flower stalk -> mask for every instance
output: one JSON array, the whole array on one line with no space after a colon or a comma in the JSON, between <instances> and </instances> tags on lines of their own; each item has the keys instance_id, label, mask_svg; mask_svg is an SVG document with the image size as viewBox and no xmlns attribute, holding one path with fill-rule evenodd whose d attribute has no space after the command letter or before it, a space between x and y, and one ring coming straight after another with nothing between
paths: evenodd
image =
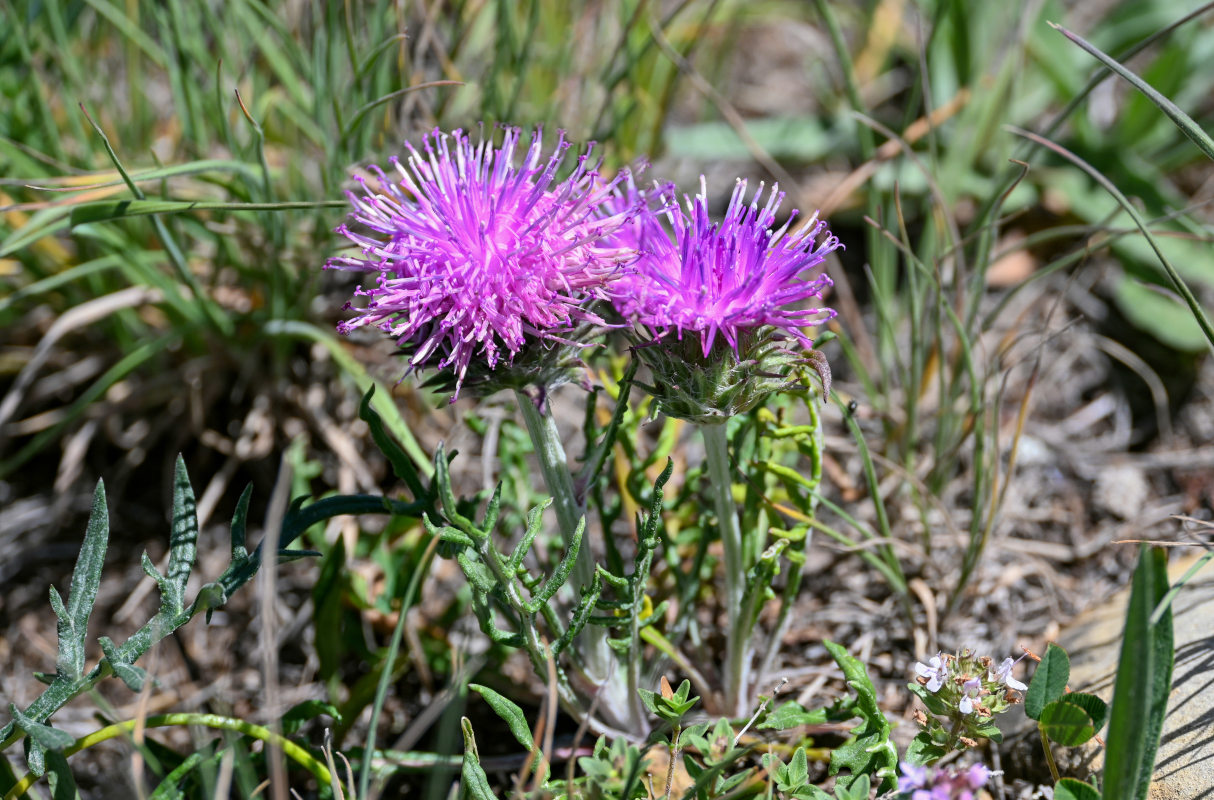
<instances>
[{"instance_id":1,"label":"flower stalk","mask_svg":"<svg viewBox=\"0 0 1214 800\"><path fill-rule=\"evenodd\" d=\"M538 405L525 391L516 390L516 397L536 453L548 492L552 498L564 542L569 546L579 523L586 515L586 508L576 493L563 446L545 394ZM588 681L599 689L599 707L608 719L616 723L624 723L635 719L634 703L629 700L625 676L616 666L616 661L608 644L606 629L595 625L586 625L577 641L577 649ZM568 585L579 599L592 585L596 567L588 534L584 534Z\"/></svg>"},{"instance_id":2,"label":"flower stalk","mask_svg":"<svg viewBox=\"0 0 1214 800\"><path fill-rule=\"evenodd\" d=\"M726 709L733 714L744 714L744 695L749 665L747 646L749 636L742 623L742 604L746 566L739 516L732 492L732 475L725 424L708 424L699 426L705 444L709 475L710 492L713 498L724 553L727 623L727 656L725 672Z\"/></svg>"},{"instance_id":3,"label":"flower stalk","mask_svg":"<svg viewBox=\"0 0 1214 800\"><path fill-rule=\"evenodd\" d=\"M542 399L539 404L523 390L516 390L516 397L540 464L541 472L555 509L563 540L568 546L580 520L585 516L585 508L576 495L566 455L557 428L546 399ZM595 569L592 548L583 542L569 584L579 596L592 582Z\"/></svg>"}]
</instances>

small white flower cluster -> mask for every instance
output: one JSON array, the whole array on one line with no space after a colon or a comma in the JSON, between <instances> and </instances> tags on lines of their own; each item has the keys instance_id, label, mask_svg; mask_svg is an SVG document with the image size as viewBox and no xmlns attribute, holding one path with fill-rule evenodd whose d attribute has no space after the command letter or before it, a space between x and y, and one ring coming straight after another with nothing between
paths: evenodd
<instances>
[{"instance_id":1,"label":"small white flower cluster","mask_svg":"<svg viewBox=\"0 0 1214 800\"><path fill-rule=\"evenodd\" d=\"M960 687L960 698L957 708L964 714L973 713L976 700L982 695L984 684L995 684L1020 692L1026 691L1027 686L1012 676L1012 669L1024 656L1018 659L1006 658L996 667L991 666L991 660L986 658L976 660L981 664L986 664L986 681L978 676L967 674L968 670L963 668L973 656L964 650L960 657L939 653L929 659L927 664L917 661L914 667L920 683L929 693L937 694L951 678L955 678ZM985 693L990 694L990 686Z\"/></svg>"},{"instance_id":2,"label":"small white flower cluster","mask_svg":"<svg viewBox=\"0 0 1214 800\"><path fill-rule=\"evenodd\" d=\"M940 653L914 665L916 680L908 688L923 701L927 712L915 711L915 719L924 730L920 735L924 744L937 749L942 754L949 751L976 747L981 740L991 738L999 734L993 718L1022 700L1018 693L1027 690L1026 685L1013 677L1012 672L1018 661L1008 657L997 665L992 659L962 648L957 654Z\"/></svg>"}]
</instances>

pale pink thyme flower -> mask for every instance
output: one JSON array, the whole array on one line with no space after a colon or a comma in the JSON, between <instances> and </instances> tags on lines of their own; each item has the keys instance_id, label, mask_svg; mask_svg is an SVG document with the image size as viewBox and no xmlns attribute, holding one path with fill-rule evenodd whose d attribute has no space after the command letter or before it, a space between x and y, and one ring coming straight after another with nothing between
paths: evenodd
<instances>
[{"instance_id":1,"label":"pale pink thyme flower","mask_svg":"<svg viewBox=\"0 0 1214 800\"><path fill-rule=\"evenodd\" d=\"M576 345L566 339L575 324L604 322L587 307L620 272L620 264L636 255L600 243L633 212L620 207L617 214L598 213L624 174L609 182L601 179L588 147L568 177L557 180L558 169L569 146L562 131L552 155L543 158L541 130L536 130L521 165L513 164L521 130L505 127L502 144L496 147L482 136L476 144L460 129L449 135L436 130L422 140L422 153L409 144L406 162L389 159L397 174L390 177L372 165L373 180L356 175L363 192L348 192L355 225L336 228L362 251L359 255L331 258L326 267L375 273L375 285L360 287L354 295L369 298L355 317L338 325L343 334L367 325L382 329L406 349L410 369L452 370L456 397L474 358L492 370L511 359L530 340Z\"/></svg>"},{"instance_id":2,"label":"pale pink thyme flower","mask_svg":"<svg viewBox=\"0 0 1214 800\"><path fill-rule=\"evenodd\" d=\"M935 693L942 687L949 676L948 662L943 653L939 653L930 658L927 665L917 661L914 667L917 677L928 679L923 685L930 692Z\"/></svg>"},{"instance_id":3,"label":"pale pink thyme flower","mask_svg":"<svg viewBox=\"0 0 1214 800\"><path fill-rule=\"evenodd\" d=\"M715 224L709 216L706 186L702 177L700 195L685 198L686 212L679 210L672 186L661 188L662 210L634 217L615 237L618 243L641 251L635 271L623 277L612 292L614 306L624 317L650 330L657 337L697 333L706 359L719 334L737 355L740 341L747 333L761 329L792 338L809 350L813 343L801 328L825 323L836 315L830 308L804 307L807 302L821 299L823 291L832 285L831 279L817 270L829 253L843 246L816 215L790 232L797 211L777 230L775 213L785 196L775 186L762 206L763 184L746 204L746 180L738 180L723 220ZM660 217L667 219L674 239L667 234ZM635 186L629 186L628 198L636 194Z\"/></svg>"},{"instance_id":4,"label":"pale pink thyme flower","mask_svg":"<svg viewBox=\"0 0 1214 800\"><path fill-rule=\"evenodd\" d=\"M939 767L917 766L904 762L900 765L902 773L898 782L898 797L913 800L975 800L976 791L984 787L990 779L991 771L979 762L967 768L955 767Z\"/></svg>"},{"instance_id":5,"label":"pale pink thyme flower","mask_svg":"<svg viewBox=\"0 0 1214 800\"><path fill-rule=\"evenodd\" d=\"M1014 660L1010 657L1005 658L1001 663L997 669L988 671L988 680L1006 685L1010 689L1023 692L1027 690L1027 686L1013 677L1011 673L1014 666L1024 657L1023 655L1019 658Z\"/></svg>"}]
</instances>

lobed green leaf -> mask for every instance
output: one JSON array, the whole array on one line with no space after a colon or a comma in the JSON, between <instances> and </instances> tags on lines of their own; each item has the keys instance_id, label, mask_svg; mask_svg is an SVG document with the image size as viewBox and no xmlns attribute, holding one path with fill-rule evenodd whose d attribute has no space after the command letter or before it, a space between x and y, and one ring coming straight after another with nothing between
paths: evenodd
<instances>
[{"instance_id":1,"label":"lobed green leaf","mask_svg":"<svg viewBox=\"0 0 1214 800\"><path fill-rule=\"evenodd\" d=\"M57 670L65 680L76 680L83 676L88 622L96 599L106 552L108 547L109 524L104 483L98 480L84 539L73 573L67 607L52 586L50 596L52 605L58 618L58 647Z\"/></svg>"}]
</instances>

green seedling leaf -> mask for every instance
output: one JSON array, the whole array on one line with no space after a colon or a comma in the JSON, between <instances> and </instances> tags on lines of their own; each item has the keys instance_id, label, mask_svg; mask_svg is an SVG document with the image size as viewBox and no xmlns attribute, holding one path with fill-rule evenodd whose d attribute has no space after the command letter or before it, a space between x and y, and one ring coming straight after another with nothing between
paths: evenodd
<instances>
[{"instance_id":1,"label":"green seedling leaf","mask_svg":"<svg viewBox=\"0 0 1214 800\"><path fill-rule=\"evenodd\" d=\"M72 576L69 596L66 606L57 592L51 586L50 599L58 620L58 645L57 670L64 680L77 680L83 675L88 622L96 598L108 543L109 526L104 483L98 480L84 540Z\"/></svg>"},{"instance_id":2,"label":"green seedling leaf","mask_svg":"<svg viewBox=\"0 0 1214 800\"><path fill-rule=\"evenodd\" d=\"M825 709L808 710L795 701L788 701L766 715L765 719L756 725L756 729L775 730L785 730L805 725L819 725L827 722L827 713Z\"/></svg>"},{"instance_id":3,"label":"green seedling leaf","mask_svg":"<svg viewBox=\"0 0 1214 800\"><path fill-rule=\"evenodd\" d=\"M1165 549L1142 545L1133 580L1110 714L1106 745L1103 796L1104 800L1141 800L1147 796L1170 690L1174 655L1171 611L1167 611L1156 624L1151 624L1152 613L1168 592Z\"/></svg>"},{"instance_id":4,"label":"green seedling leaf","mask_svg":"<svg viewBox=\"0 0 1214 800\"><path fill-rule=\"evenodd\" d=\"M975 727L972 731L982 738L988 739L998 743L1003 741L1002 733L995 722L991 721L986 724Z\"/></svg>"},{"instance_id":5,"label":"green seedling leaf","mask_svg":"<svg viewBox=\"0 0 1214 800\"><path fill-rule=\"evenodd\" d=\"M481 766L471 722L467 717L461 717L461 726L465 747L462 765L462 790L464 795L476 800L497 800L491 789L484 770Z\"/></svg>"},{"instance_id":6,"label":"green seedling leaf","mask_svg":"<svg viewBox=\"0 0 1214 800\"><path fill-rule=\"evenodd\" d=\"M1074 778L1063 778L1054 786L1054 800L1101 800L1101 792L1090 784Z\"/></svg>"},{"instance_id":7,"label":"green seedling leaf","mask_svg":"<svg viewBox=\"0 0 1214 800\"><path fill-rule=\"evenodd\" d=\"M809 781L807 755L803 747L799 747L795 752L791 761L786 765L777 758L773 758L766 763L769 768L774 765L774 779L777 790L783 795L791 797L800 797L802 790L806 788Z\"/></svg>"},{"instance_id":8,"label":"green seedling leaf","mask_svg":"<svg viewBox=\"0 0 1214 800\"><path fill-rule=\"evenodd\" d=\"M1030 719L1039 720L1046 705L1056 700L1064 694L1069 680L1069 659L1065 651L1060 647L1051 643L1033 675L1025 697L1025 713Z\"/></svg>"},{"instance_id":9,"label":"green seedling leaf","mask_svg":"<svg viewBox=\"0 0 1214 800\"><path fill-rule=\"evenodd\" d=\"M1078 705L1061 699L1044 706L1039 719L1039 726L1043 736L1049 740L1068 747L1078 746L1088 741L1095 735L1097 730L1091 717L1085 709Z\"/></svg>"},{"instance_id":10,"label":"green seedling leaf","mask_svg":"<svg viewBox=\"0 0 1214 800\"><path fill-rule=\"evenodd\" d=\"M689 697L691 685L689 680L684 680L677 691L672 691L664 675L661 679L661 693L655 692L642 688L638 688L642 702L650 712L664 721L672 725L677 725L685 714L698 702L699 697Z\"/></svg>"},{"instance_id":11,"label":"green seedling leaf","mask_svg":"<svg viewBox=\"0 0 1214 800\"><path fill-rule=\"evenodd\" d=\"M468 687L482 696L494 711L507 725L517 741L529 752L535 750L535 745L529 725L521 708L512 701L486 686L470 683Z\"/></svg>"}]
</instances>

